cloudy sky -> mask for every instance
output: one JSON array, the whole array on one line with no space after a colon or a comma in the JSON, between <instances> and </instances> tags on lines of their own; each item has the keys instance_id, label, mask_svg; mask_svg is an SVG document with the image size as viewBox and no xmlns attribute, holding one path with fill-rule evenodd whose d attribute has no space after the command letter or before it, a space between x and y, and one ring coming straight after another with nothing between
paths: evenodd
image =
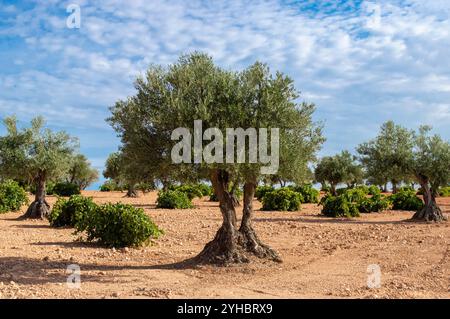
<instances>
[{"instance_id":1,"label":"cloudy sky","mask_svg":"<svg viewBox=\"0 0 450 319\"><path fill-rule=\"evenodd\" d=\"M327 140L320 155L332 154L344 149L353 150L356 145L374 136L381 123L390 119L411 128L427 123L446 139L450 139L450 0L320 1L305 0L301 1L161 1L157 0L47 1L0 1L0 118L15 113L23 125L37 114L44 115L50 128L63 129L80 138L81 151L101 170L108 154L117 148L118 140L104 119L108 116L108 109L115 101L133 94L133 80L151 64L170 64L181 54L197 50L207 52L222 66L229 69L241 69L258 60L268 63L273 70L281 70L293 78L304 100L317 104L316 120L324 121ZM72 3L80 7L80 28L69 28L66 21L73 11L67 9Z\"/></svg>"}]
</instances>

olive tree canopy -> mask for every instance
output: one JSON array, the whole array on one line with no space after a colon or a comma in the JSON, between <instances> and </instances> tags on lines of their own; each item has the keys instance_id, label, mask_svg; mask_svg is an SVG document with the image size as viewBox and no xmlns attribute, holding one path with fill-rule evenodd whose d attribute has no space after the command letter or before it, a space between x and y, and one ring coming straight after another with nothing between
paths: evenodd
<instances>
[{"instance_id":1,"label":"olive tree canopy","mask_svg":"<svg viewBox=\"0 0 450 319\"><path fill-rule=\"evenodd\" d=\"M93 168L88 160L85 155L81 154L75 154L71 160L71 164L66 177L67 182L75 184L81 189L83 190L98 179L98 173L97 169Z\"/></svg>"},{"instance_id":2,"label":"olive tree canopy","mask_svg":"<svg viewBox=\"0 0 450 319\"><path fill-rule=\"evenodd\" d=\"M447 186L450 181L450 144L439 136L430 134L431 128L428 126L421 126L418 131L409 130L390 121L383 124L379 134L375 139L363 144L358 147L358 151L361 155L361 160L369 170L375 172L379 171L392 181L394 179L398 181L414 179L419 183L423 191L424 207L413 216L413 219L427 221L442 221L444 217L441 210L437 204L436 199L440 186Z\"/></svg>"},{"instance_id":3,"label":"olive tree canopy","mask_svg":"<svg viewBox=\"0 0 450 319\"><path fill-rule=\"evenodd\" d=\"M413 141L412 155L407 158L408 162L407 168L421 186L423 193L423 197L425 204L424 208L416 213L412 219L430 221L441 221L445 219L440 208L436 202L440 186L447 186L450 182L450 143L444 140L438 135L430 135L431 128L427 126L423 126L419 128L418 132L414 134Z\"/></svg>"},{"instance_id":4,"label":"olive tree canopy","mask_svg":"<svg viewBox=\"0 0 450 319\"><path fill-rule=\"evenodd\" d=\"M332 194L336 196L336 186L340 183L346 183L350 187L351 187L358 183L362 182L363 173L360 166L355 161L354 157L347 151L342 151L341 153L333 156L325 156L320 160L315 169L315 179L323 185L330 184Z\"/></svg>"},{"instance_id":5,"label":"olive tree canopy","mask_svg":"<svg viewBox=\"0 0 450 319\"><path fill-rule=\"evenodd\" d=\"M273 74L265 64L257 63L240 72L228 71L216 66L211 57L199 52L183 56L174 64L167 67L151 66L144 77L136 81L136 94L125 101L119 101L111 109L112 114L109 121L122 139L122 147L132 151L146 170L153 170L163 179L179 179L180 175L186 178L209 178L219 199L223 222L215 237L196 258L197 262L218 263L247 262L250 256L281 260L275 251L261 242L252 226L252 205L255 189L262 176L261 170L267 163L252 163L208 162L201 158L188 163L173 163L171 155L173 146L178 142L171 139L174 129L185 128L192 138L196 133L193 122L201 119L200 147L205 150L213 143L216 147L209 154L214 157L225 156L230 137L225 133L227 128L256 129L267 128L269 142L272 136L271 129L279 129L279 170L274 173L300 177L308 169L307 164L315 158L315 154L323 141L321 127L313 122L314 105L296 103L299 96L290 78L278 72ZM230 182L235 181L238 176L244 187L243 214L240 227L237 223L236 210L230 190ZM224 141L220 148L217 144L220 135L205 136L209 128L216 128L223 133ZM191 143L192 148L183 150L195 154L195 146ZM268 154L277 150L268 143ZM246 159L250 158L250 146L244 153ZM258 143L256 153L260 151Z\"/></svg>"},{"instance_id":6,"label":"olive tree canopy","mask_svg":"<svg viewBox=\"0 0 450 319\"><path fill-rule=\"evenodd\" d=\"M7 130L6 136L0 137L0 165L2 175L11 178L21 180L28 180L32 182L36 185L36 191L35 200L28 209L24 217L33 218L43 218L48 214L49 206L45 199L45 189L46 181L52 179L60 179L64 177L71 166L74 153L78 146L77 140L71 137L66 132L54 132L49 129L43 129L44 121L42 117L38 117L32 120L29 128L18 129L16 117L9 117L4 119Z\"/></svg>"},{"instance_id":7,"label":"olive tree canopy","mask_svg":"<svg viewBox=\"0 0 450 319\"><path fill-rule=\"evenodd\" d=\"M409 180L411 176L407 168L407 160L412 148L412 131L409 130L399 125L395 125L393 121L388 121L381 126L378 136L374 139L359 145L357 149L360 159L366 170L367 176L374 182L380 185L384 185L388 182L391 182L395 194L397 190L397 186L400 182Z\"/></svg>"}]
</instances>

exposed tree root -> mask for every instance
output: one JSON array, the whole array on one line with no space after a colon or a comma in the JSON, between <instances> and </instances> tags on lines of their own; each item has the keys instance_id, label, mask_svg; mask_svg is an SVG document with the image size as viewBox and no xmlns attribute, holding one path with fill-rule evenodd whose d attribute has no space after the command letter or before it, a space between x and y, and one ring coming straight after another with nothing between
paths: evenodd
<instances>
[{"instance_id":1,"label":"exposed tree root","mask_svg":"<svg viewBox=\"0 0 450 319\"><path fill-rule=\"evenodd\" d=\"M124 196L126 197L135 198L139 197L138 192L134 189L130 190L130 189L126 192L128 193Z\"/></svg>"},{"instance_id":2,"label":"exposed tree root","mask_svg":"<svg viewBox=\"0 0 450 319\"><path fill-rule=\"evenodd\" d=\"M437 205L436 203L432 202L431 202L419 211L415 213L411 220L416 221L437 222L441 222L447 220L447 219L443 214L441 210Z\"/></svg>"},{"instance_id":3,"label":"exposed tree root","mask_svg":"<svg viewBox=\"0 0 450 319\"><path fill-rule=\"evenodd\" d=\"M223 218L223 224L216 234L214 239L206 245L200 254L193 258L194 262L201 264L216 264L221 265L245 263L250 261L251 257L257 257L274 261L281 262L281 259L275 251L260 241L251 225L251 221L253 213L252 202L256 186L256 179L245 183L244 188L243 216L239 230L236 225L237 224L235 207L238 202L233 193L228 192L229 187L229 175L227 171L216 170L211 173L211 181L220 203L220 208Z\"/></svg>"},{"instance_id":4,"label":"exposed tree root","mask_svg":"<svg viewBox=\"0 0 450 319\"><path fill-rule=\"evenodd\" d=\"M245 229L241 231L232 230L232 234L224 229L223 225L217 233L214 239L207 244L199 255L194 258L195 262L202 264L209 264L224 265L244 263L248 263L252 257L256 257L271 260L277 262L281 262L281 258L279 256L274 250L260 241L253 229Z\"/></svg>"},{"instance_id":5,"label":"exposed tree root","mask_svg":"<svg viewBox=\"0 0 450 319\"><path fill-rule=\"evenodd\" d=\"M22 217L26 219L43 219L49 215L50 211L50 206L45 199L43 200L35 200L28 208L26 212Z\"/></svg>"},{"instance_id":6,"label":"exposed tree root","mask_svg":"<svg viewBox=\"0 0 450 319\"><path fill-rule=\"evenodd\" d=\"M250 226L246 226L242 225L239 231L240 234L239 239L239 245L244 248L247 252L251 253L260 258L268 259L277 262L283 262L277 252L267 245L261 242L253 228Z\"/></svg>"},{"instance_id":7,"label":"exposed tree root","mask_svg":"<svg viewBox=\"0 0 450 319\"><path fill-rule=\"evenodd\" d=\"M222 226L218 231L214 239L205 245L204 249L202 251L195 259L196 262L200 264L216 264L223 265L237 263L245 263L249 261L238 244L238 238L240 234L232 228Z\"/></svg>"}]
</instances>

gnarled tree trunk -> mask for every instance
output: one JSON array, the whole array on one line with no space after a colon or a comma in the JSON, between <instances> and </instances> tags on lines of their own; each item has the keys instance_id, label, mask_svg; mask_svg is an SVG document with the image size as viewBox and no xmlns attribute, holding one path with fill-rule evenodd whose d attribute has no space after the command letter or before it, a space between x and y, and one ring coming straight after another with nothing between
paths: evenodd
<instances>
[{"instance_id":1,"label":"gnarled tree trunk","mask_svg":"<svg viewBox=\"0 0 450 319\"><path fill-rule=\"evenodd\" d=\"M43 219L49 214L50 210L50 206L47 202L45 198L46 194L46 177L44 173L39 174L37 179L35 199L31 204L23 217L26 218Z\"/></svg>"},{"instance_id":2,"label":"gnarled tree trunk","mask_svg":"<svg viewBox=\"0 0 450 319\"><path fill-rule=\"evenodd\" d=\"M336 186L334 183L330 183L330 190L332 195L335 196L337 195Z\"/></svg>"},{"instance_id":3,"label":"gnarled tree trunk","mask_svg":"<svg viewBox=\"0 0 450 319\"><path fill-rule=\"evenodd\" d=\"M237 181L234 181L232 186L231 189L230 193L232 198L234 208L240 206L240 204L238 196L236 195L236 191L239 186L239 181L235 180Z\"/></svg>"},{"instance_id":4,"label":"gnarled tree trunk","mask_svg":"<svg viewBox=\"0 0 450 319\"><path fill-rule=\"evenodd\" d=\"M133 183L129 183L131 184L128 184L126 197L138 198L136 197L138 197L138 193L135 187L135 184Z\"/></svg>"},{"instance_id":5,"label":"gnarled tree trunk","mask_svg":"<svg viewBox=\"0 0 450 319\"><path fill-rule=\"evenodd\" d=\"M216 193L219 199L223 222L214 239L206 245L202 252L196 257L196 261L200 263L225 264L248 262L251 254L263 258L268 258L277 261L281 261L278 255L269 247L261 243L251 225L252 209L252 201L256 185L255 183L246 183L244 189L244 213L240 229L237 229L237 221L235 207L232 196L229 191L229 174L223 170L214 170L211 175L211 180Z\"/></svg>"},{"instance_id":6,"label":"gnarled tree trunk","mask_svg":"<svg viewBox=\"0 0 450 319\"><path fill-rule=\"evenodd\" d=\"M241 251L238 247L238 241L239 233L236 228L236 213L231 194L228 192L229 182L229 174L223 170L213 170L211 173L211 180L215 193L219 200L221 213L223 218L223 222L214 239L205 246L203 250L196 258L198 262L203 263L223 264L247 262L248 260L241 252Z\"/></svg>"},{"instance_id":7,"label":"gnarled tree trunk","mask_svg":"<svg viewBox=\"0 0 450 319\"><path fill-rule=\"evenodd\" d=\"M392 193L395 194L398 192L397 183L397 181L393 180L391 181L392 187Z\"/></svg>"},{"instance_id":8,"label":"gnarled tree trunk","mask_svg":"<svg viewBox=\"0 0 450 319\"><path fill-rule=\"evenodd\" d=\"M172 182L168 179L163 178L163 179L160 180L160 181L162 185L162 190L164 191L168 191L170 186L172 185Z\"/></svg>"},{"instance_id":9,"label":"gnarled tree trunk","mask_svg":"<svg viewBox=\"0 0 450 319\"><path fill-rule=\"evenodd\" d=\"M429 221L439 222L444 221L445 218L440 208L436 202L434 191L430 186L428 180L424 177L420 177L420 184L423 190L423 197L425 205L420 211L416 212L412 218L413 220L424 221L431 222Z\"/></svg>"},{"instance_id":10,"label":"gnarled tree trunk","mask_svg":"<svg viewBox=\"0 0 450 319\"><path fill-rule=\"evenodd\" d=\"M256 188L256 180L254 181L244 183L244 192L243 215L239 232L241 233L240 244L244 247L247 252L250 252L261 258L267 258L276 261L281 262L281 259L275 250L266 245L261 242L252 226L253 208L253 200Z\"/></svg>"}]
</instances>

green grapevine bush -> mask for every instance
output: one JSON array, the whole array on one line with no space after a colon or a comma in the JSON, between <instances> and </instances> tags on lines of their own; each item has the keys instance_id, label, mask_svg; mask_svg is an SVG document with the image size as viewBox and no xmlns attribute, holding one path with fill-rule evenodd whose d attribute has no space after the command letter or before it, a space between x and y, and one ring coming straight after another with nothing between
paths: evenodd
<instances>
[{"instance_id":1,"label":"green grapevine bush","mask_svg":"<svg viewBox=\"0 0 450 319\"><path fill-rule=\"evenodd\" d=\"M353 203L358 202L366 198L366 194L363 189L355 188L353 189L347 189L339 195L345 197L347 200L348 201Z\"/></svg>"},{"instance_id":2,"label":"green grapevine bush","mask_svg":"<svg viewBox=\"0 0 450 319\"><path fill-rule=\"evenodd\" d=\"M176 190L169 190L167 191L160 191L158 194L157 203L157 207L159 208L178 209L182 209L193 208L193 205L187 194L187 193Z\"/></svg>"},{"instance_id":3,"label":"green grapevine bush","mask_svg":"<svg viewBox=\"0 0 450 319\"><path fill-rule=\"evenodd\" d=\"M440 188L439 193L440 196L445 197L450 197L450 186L446 186L448 187L444 187Z\"/></svg>"},{"instance_id":4,"label":"green grapevine bush","mask_svg":"<svg viewBox=\"0 0 450 319\"><path fill-rule=\"evenodd\" d=\"M48 181L46 184L46 194L49 195L53 195L55 194L54 190L56 183L51 181ZM34 187L33 190L34 189L33 193L34 195L36 190Z\"/></svg>"},{"instance_id":5,"label":"green grapevine bush","mask_svg":"<svg viewBox=\"0 0 450 319\"><path fill-rule=\"evenodd\" d=\"M359 217L359 212L357 204L350 202L347 197L343 195L337 196L333 196L329 194L322 198L321 203L323 205L322 212L325 216L334 217Z\"/></svg>"},{"instance_id":6,"label":"green grapevine bush","mask_svg":"<svg viewBox=\"0 0 450 319\"><path fill-rule=\"evenodd\" d=\"M381 194L381 190L376 186L375 185L371 185L370 187L369 185L368 191L368 195L370 195L374 196L379 195Z\"/></svg>"},{"instance_id":7,"label":"green grapevine bush","mask_svg":"<svg viewBox=\"0 0 450 319\"><path fill-rule=\"evenodd\" d=\"M301 194L303 199L301 203L319 203L319 191L313 188L311 184L305 184L307 185L297 186L293 187L293 190Z\"/></svg>"},{"instance_id":8,"label":"green grapevine bush","mask_svg":"<svg viewBox=\"0 0 450 319\"><path fill-rule=\"evenodd\" d=\"M93 201L91 197L84 197L80 195L72 195L69 199L59 198L53 207L48 217L51 227L62 227L66 226L75 227L79 223L83 222L86 217L94 212L98 207Z\"/></svg>"},{"instance_id":9,"label":"green grapevine bush","mask_svg":"<svg viewBox=\"0 0 450 319\"><path fill-rule=\"evenodd\" d=\"M389 208L390 205L389 200L380 194L376 194L369 198L365 198L357 202L358 209L360 212L365 213L378 212L383 211Z\"/></svg>"},{"instance_id":10,"label":"green grapevine bush","mask_svg":"<svg viewBox=\"0 0 450 319\"><path fill-rule=\"evenodd\" d=\"M52 193L55 195L69 197L67 196L78 195L80 194L80 189L78 185L72 183L66 182L59 182L61 183L56 183L53 188Z\"/></svg>"},{"instance_id":11,"label":"green grapevine bush","mask_svg":"<svg viewBox=\"0 0 450 319\"><path fill-rule=\"evenodd\" d=\"M359 190L366 195L368 195L370 190L368 186L364 185L359 185L357 186L353 189L357 189Z\"/></svg>"},{"instance_id":12,"label":"green grapevine bush","mask_svg":"<svg viewBox=\"0 0 450 319\"><path fill-rule=\"evenodd\" d=\"M416 196L416 192L412 189L402 188L395 194L390 195L389 200L392 204L392 209L396 210L400 210L417 211L423 208L424 204L422 200Z\"/></svg>"},{"instance_id":13,"label":"green grapevine bush","mask_svg":"<svg viewBox=\"0 0 450 319\"><path fill-rule=\"evenodd\" d=\"M303 200L302 195L288 188L281 188L273 191L265 194L266 195L262 198L262 202L263 206L262 209L268 211L299 211L300 207Z\"/></svg>"},{"instance_id":14,"label":"green grapevine bush","mask_svg":"<svg viewBox=\"0 0 450 319\"><path fill-rule=\"evenodd\" d=\"M180 186L176 186L171 188L171 189L169 190L182 192L186 194L190 201L196 197L201 198L203 195L202 191L198 186L194 185L182 185Z\"/></svg>"},{"instance_id":15,"label":"green grapevine bush","mask_svg":"<svg viewBox=\"0 0 450 319\"><path fill-rule=\"evenodd\" d=\"M6 180L0 184L0 213L4 213L12 211L17 211L24 205L28 203L28 197L26 191L16 182L12 180Z\"/></svg>"},{"instance_id":16,"label":"green grapevine bush","mask_svg":"<svg viewBox=\"0 0 450 319\"><path fill-rule=\"evenodd\" d=\"M415 189L411 186L402 186L404 187L400 187L398 190L398 192L415 192Z\"/></svg>"},{"instance_id":17,"label":"green grapevine bush","mask_svg":"<svg viewBox=\"0 0 450 319\"><path fill-rule=\"evenodd\" d=\"M157 238L163 233L145 213L142 208L136 208L130 205L120 203L114 204L109 203L98 207L91 213L85 216L82 222L76 224L75 226L77 233L82 232L86 232L88 241L94 241L106 246L115 247L140 246L148 242L153 238Z\"/></svg>"},{"instance_id":18,"label":"green grapevine bush","mask_svg":"<svg viewBox=\"0 0 450 319\"><path fill-rule=\"evenodd\" d=\"M206 184L202 183L199 184L195 186L201 191L202 196L210 196L213 192L212 187Z\"/></svg>"},{"instance_id":19,"label":"green grapevine bush","mask_svg":"<svg viewBox=\"0 0 450 319\"><path fill-rule=\"evenodd\" d=\"M265 186L258 186L255 191L255 197L259 200L261 201L265 195L266 194L275 190L274 187L270 186L269 186L263 185Z\"/></svg>"},{"instance_id":20,"label":"green grapevine bush","mask_svg":"<svg viewBox=\"0 0 450 319\"><path fill-rule=\"evenodd\" d=\"M105 181L100 187L100 191L103 192L120 191L121 189L114 181L108 180L110 181Z\"/></svg>"}]
</instances>

